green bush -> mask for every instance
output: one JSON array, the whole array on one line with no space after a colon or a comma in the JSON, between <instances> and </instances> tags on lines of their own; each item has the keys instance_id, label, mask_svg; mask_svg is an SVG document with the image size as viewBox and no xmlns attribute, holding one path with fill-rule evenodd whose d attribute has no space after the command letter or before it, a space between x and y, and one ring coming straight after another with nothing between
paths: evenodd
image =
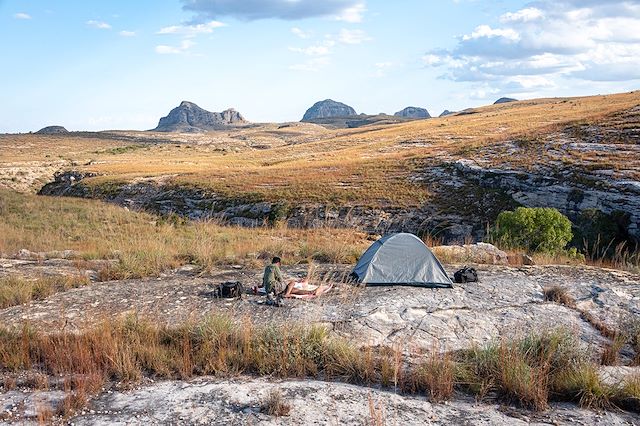
<instances>
[{"instance_id":1,"label":"green bush","mask_svg":"<svg viewBox=\"0 0 640 426\"><path fill-rule=\"evenodd\" d=\"M569 241L573 238L571 221L554 208L530 208L520 207L513 211L505 211L499 214L495 226L491 232L492 239L503 247L525 249L530 252L556 253L564 249Z\"/></svg>"}]
</instances>

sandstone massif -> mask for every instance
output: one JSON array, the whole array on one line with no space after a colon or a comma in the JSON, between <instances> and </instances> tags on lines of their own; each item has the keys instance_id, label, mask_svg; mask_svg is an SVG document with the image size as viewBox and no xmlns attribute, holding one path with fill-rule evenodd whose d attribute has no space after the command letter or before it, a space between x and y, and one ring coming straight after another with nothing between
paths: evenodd
<instances>
[{"instance_id":1,"label":"sandstone massif","mask_svg":"<svg viewBox=\"0 0 640 426\"><path fill-rule=\"evenodd\" d=\"M64 134L69 133L67 129L65 127L61 126L53 125L55 126L48 126L41 129L35 132L35 134L47 135L51 135Z\"/></svg>"},{"instance_id":2,"label":"sandstone massif","mask_svg":"<svg viewBox=\"0 0 640 426\"><path fill-rule=\"evenodd\" d=\"M423 119L431 117L427 109L418 107L409 106L400 111L396 112L394 116L410 118L419 119Z\"/></svg>"},{"instance_id":3,"label":"sandstone massif","mask_svg":"<svg viewBox=\"0 0 640 426\"><path fill-rule=\"evenodd\" d=\"M233 109L228 109L221 112L211 112L206 110L191 102L183 101L179 106L171 110L167 116L160 119L157 127L152 131L161 132L171 132L194 133L216 130L220 130L234 126L248 124L248 121L237 111Z\"/></svg>"},{"instance_id":4,"label":"sandstone massif","mask_svg":"<svg viewBox=\"0 0 640 426\"><path fill-rule=\"evenodd\" d=\"M306 111L301 121L306 122L317 119L337 117L342 117L357 116L355 109L343 103L335 101L331 99L327 99L322 101L317 102Z\"/></svg>"}]
</instances>

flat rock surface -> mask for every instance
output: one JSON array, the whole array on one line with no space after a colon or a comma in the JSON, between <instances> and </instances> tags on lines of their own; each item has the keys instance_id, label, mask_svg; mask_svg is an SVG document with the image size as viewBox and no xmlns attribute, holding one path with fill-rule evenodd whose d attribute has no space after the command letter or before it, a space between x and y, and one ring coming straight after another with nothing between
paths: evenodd
<instances>
[{"instance_id":1,"label":"flat rock surface","mask_svg":"<svg viewBox=\"0 0 640 426\"><path fill-rule=\"evenodd\" d=\"M377 414L387 424L410 425L473 425L480 424L503 425L549 424L564 425L621 425L638 424L638 419L626 413L600 413L578 409L570 404L554 404L550 410L543 413L535 413L501 406L493 403L477 404L472 400L463 398L444 404L431 404L423 397L405 397L389 392L344 384L313 381L273 381L265 379L222 381L202 378L190 382L176 381L158 383L125 393L102 394L92 405L93 414L89 413L70 419L76 425L213 424L217 425L238 424L276 424L357 425L376 424L373 420ZM289 415L277 418L261 412L260 407L268 392L277 388L291 408ZM373 415L370 405L375 407Z\"/></svg>"},{"instance_id":2,"label":"flat rock surface","mask_svg":"<svg viewBox=\"0 0 640 426\"><path fill-rule=\"evenodd\" d=\"M566 288L577 301L579 307L612 327L617 327L622 319L631 315L640 315L640 276L626 272L588 267L540 266L515 267L488 265L478 267L480 283L456 284L453 289L431 289L412 287L382 287L360 288L338 283L330 293L313 300L287 300L284 307L276 308L263 305L263 297L250 294L241 300L220 300L212 297L213 285L226 281L242 281L247 288L261 281L262 270L256 269L236 269L220 270L206 276L195 276L188 268L157 278L94 283L87 286L52 295L47 299L0 310L0 323L9 326L18 326L25 322L45 330L78 330L102 320L133 314L169 324L173 324L218 313L228 313L237 318L249 317L259 322L272 321L278 322L291 321L326 324L337 333L353 339L361 344L388 345L400 342L410 351L417 348L430 349L435 345L448 351L488 342L493 339L548 328L564 327L576 333L587 343L601 344L605 340L593 326L581 318L579 310L543 301L543 287L557 285ZM47 262L57 271L65 270L64 259L37 263L0 261L0 275L34 269L42 273L47 272ZM331 270L337 277L350 271L350 266L321 266L317 275ZM306 266L283 267L285 275L303 277L306 273ZM453 271L457 267L451 264L446 270Z\"/></svg>"}]
</instances>

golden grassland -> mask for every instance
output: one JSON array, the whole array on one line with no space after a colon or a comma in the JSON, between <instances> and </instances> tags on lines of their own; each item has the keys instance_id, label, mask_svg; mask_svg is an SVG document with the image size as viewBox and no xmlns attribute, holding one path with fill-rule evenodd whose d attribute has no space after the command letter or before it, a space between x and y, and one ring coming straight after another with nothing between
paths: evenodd
<instances>
[{"instance_id":1,"label":"golden grassland","mask_svg":"<svg viewBox=\"0 0 640 426\"><path fill-rule=\"evenodd\" d=\"M34 135L6 136L0 139L3 148L1 162L24 160L36 153L36 158L55 156L75 159L80 169L97 173L102 176L86 180L85 184L98 186L116 182L126 182L141 178L163 178L164 182L196 187L216 192L230 198L246 198L298 202L306 202L413 205L422 203L429 195L424 187L413 184L409 178L427 164L460 158L482 146L499 145L502 141L526 137L535 144L537 137L576 123L599 122L612 114L640 105L640 91L604 96L540 99L477 108L473 114L421 120L393 125L328 131L275 129L268 130L270 135L287 132L286 143L276 143L269 149L252 149L250 140L261 135L259 129L239 130L235 133L215 132L200 136L197 144L175 143L173 135L145 134L139 139L164 138L172 143L152 144L123 149L132 144L110 140L67 137L42 137ZM599 163L606 164L606 158L598 158ZM9 145L14 145L11 151L4 150Z\"/></svg>"},{"instance_id":2,"label":"golden grassland","mask_svg":"<svg viewBox=\"0 0 640 426\"><path fill-rule=\"evenodd\" d=\"M518 339L496 341L484 347L450 353L440 351L435 347L427 353L413 353L414 360L410 362L404 357L405 347L358 348L347 340L331 335L321 326L256 324L245 318L236 321L224 316L213 316L201 321L169 327L142 321L132 316L121 320L105 323L79 333L61 332L44 334L25 326L19 330L0 329L0 360L5 390L15 385L17 374L32 376L35 389L48 388L50 377L62 378L67 397L57 414L66 416L85 406L91 396L99 392L108 380L135 384L145 377L156 379L186 379L201 375L231 377L243 374L281 378L312 378L394 389L400 393L426 395L431 402L451 400L456 389L483 400L489 392L497 395L502 401L541 411L547 409L551 400L574 401L583 407L598 409L621 407L635 411L640 410L639 377L632 377L619 384L604 384L597 372L598 366L570 332L561 330L533 333Z\"/></svg>"},{"instance_id":3,"label":"golden grassland","mask_svg":"<svg viewBox=\"0 0 640 426\"><path fill-rule=\"evenodd\" d=\"M104 278L126 278L152 276L187 263L198 265L203 272L221 264L261 264L265 258L278 253L288 263L316 261L338 263L352 263L367 245L366 235L355 230L326 228L302 230L276 226L251 229L218 225L214 222L190 222L177 218L164 219L141 212L133 212L117 206L94 200L36 196L0 190L0 254L11 255L24 248L32 251L75 250L82 259L114 259L118 261L105 272Z\"/></svg>"}]
</instances>

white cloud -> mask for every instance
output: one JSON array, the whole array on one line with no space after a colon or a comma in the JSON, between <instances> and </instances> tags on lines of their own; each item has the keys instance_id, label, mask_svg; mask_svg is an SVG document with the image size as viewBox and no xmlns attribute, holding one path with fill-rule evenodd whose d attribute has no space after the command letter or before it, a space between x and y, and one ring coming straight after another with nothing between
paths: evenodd
<instances>
[{"instance_id":1,"label":"white cloud","mask_svg":"<svg viewBox=\"0 0 640 426\"><path fill-rule=\"evenodd\" d=\"M119 35L125 37L132 37L136 36L136 32L133 31L123 30L119 32Z\"/></svg>"},{"instance_id":2,"label":"white cloud","mask_svg":"<svg viewBox=\"0 0 640 426\"><path fill-rule=\"evenodd\" d=\"M22 12L20 12L15 14L12 16L16 19L25 20L33 19L32 18L29 14Z\"/></svg>"},{"instance_id":3,"label":"white cloud","mask_svg":"<svg viewBox=\"0 0 640 426\"><path fill-rule=\"evenodd\" d=\"M156 53L161 54L179 54L187 52L187 51L196 44L190 40L183 40L179 46L159 45L155 48Z\"/></svg>"},{"instance_id":4,"label":"white cloud","mask_svg":"<svg viewBox=\"0 0 640 426\"><path fill-rule=\"evenodd\" d=\"M337 20L352 23L360 23L363 19L363 15L366 10L365 4L363 2L354 5L343 10L336 18Z\"/></svg>"},{"instance_id":5,"label":"white cloud","mask_svg":"<svg viewBox=\"0 0 640 426\"><path fill-rule=\"evenodd\" d=\"M310 38L311 34L310 32L307 32L297 27L292 27L291 30L292 33L298 37L302 39L306 39Z\"/></svg>"},{"instance_id":6,"label":"white cloud","mask_svg":"<svg viewBox=\"0 0 640 426\"><path fill-rule=\"evenodd\" d=\"M107 22L92 20L90 20L86 22L88 26L99 29L110 29L112 28L110 24L106 23Z\"/></svg>"},{"instance_id":7,"label":"white cloud","mask_svg":"<svg viewBox=\"0 0 640 426\"><path fill-rule=\"evenodd\" d=\"M458 81L470 82L477 98L498 93L517 93L538 94L569 85L587 86L589 82L608 81L617 84L624 81L629 84L640 79L640 12L640 3L621 0L597 1L593 0L538 0L534 6L503 14L498 27L481 24L469 33L458 38L458 43L452 50L427 52L422 59L425 66L443 70L442 78Z\"/></svg>"},{"instance_id":8,"label":"white cloud","mask_svg":"<svg viewBox=\"0 0 640 426\"><path fill-rule=\"evenodd\" d=\"M162 35L171 34L175 34L182 35L186 37L194 37L201 34L208 34L212 33L214 29L226 26L227 25L223 23L218 21L211 21L206 23L186 25L177 25L164 27L160 29L157 33Z\"/></svg>"},{"instance_id":9,"label":"white cloud","mask_svg":"<svg viewBox=\"0 0 640 426\"><path fill-rule=\"evenodd\" d=\"M359 44L365 41L371 40L364 31L360 30L352 30L342 29L338 35L338 41L345 44Z\"/></svg>"},{"instance_id":10,"label":"white cloud","mask_svg":"<svg viewBox=\"0 0 640 426\"><path fill-rule=\"evenodd\" d=\"M422 60L426 66L434 66L439 65L443 62L444 58L436 54L427 54L422 57Z\"/></svg>"},{"instance_id":11,"label":"white cloud","mask_svg":"<svg viewBox=\"0 0 640 426\"><path fill-rule=\"evenodd\" d=\"M501 37L512 41L516 41L520 39L519 33L514 30L509 28L503 29L494 29L487 25L479 25L471 34L462 36L462 40L466 41L471 40L484 38L488 38Z\"/></svg>"},{"instance_id":12,"label":"white cloud","mask_svg":"<svg viewBox=\"0 0 640 426\"><path fill-rule=\"evenodd\" d=\"M504 14L500 17L500 21L504 23L509 22L527 22L542 18L544 15L542 11L534 7L522 9L516 12L509 12Z\"/></svg>"}]
</instances>

